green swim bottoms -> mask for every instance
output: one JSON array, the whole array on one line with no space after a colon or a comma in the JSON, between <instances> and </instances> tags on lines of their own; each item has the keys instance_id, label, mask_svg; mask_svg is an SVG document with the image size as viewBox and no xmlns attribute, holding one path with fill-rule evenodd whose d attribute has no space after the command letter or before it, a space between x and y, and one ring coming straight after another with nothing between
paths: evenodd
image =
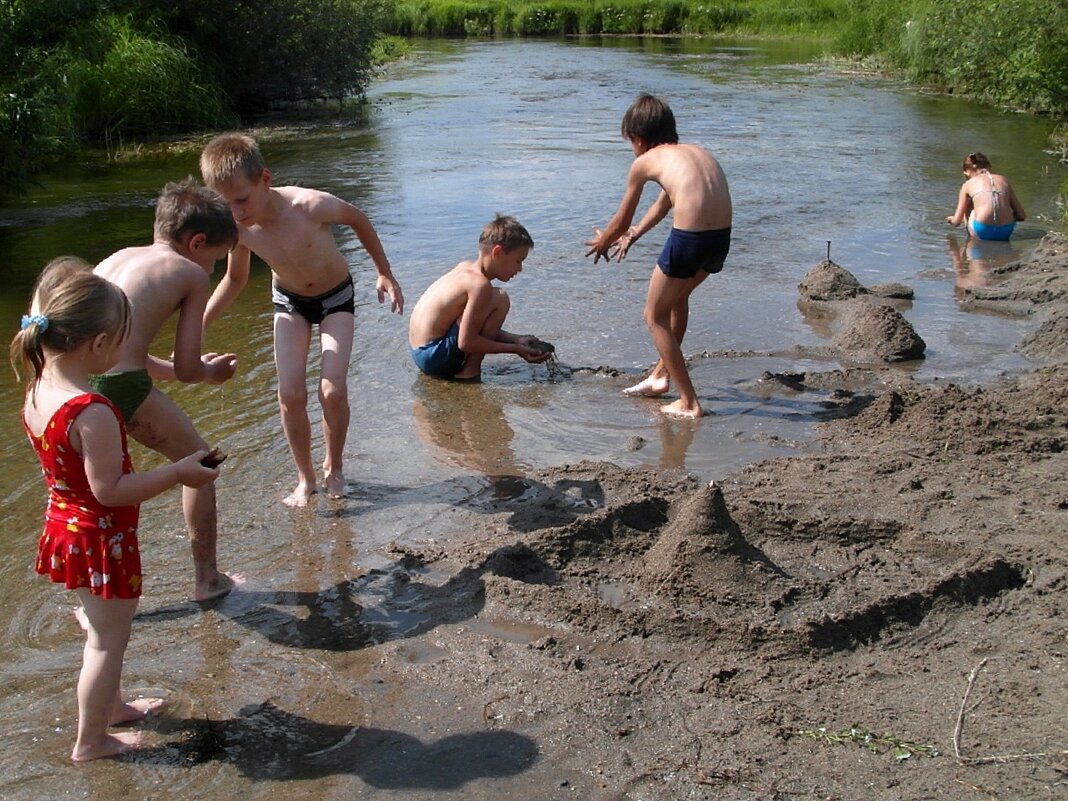
<instances>
[{"instance_id":1,"label":"green swim bottoms","mask_svg":"<svg viewBox=\"0 0 1068 801\"><path fill-rule=\"evenodd\" d=\"M153 383L146 369L118 373L95 375L90 375L90 385L99 393L113 402L128 424L137 410L151 392Z\"/></svg>"}]
</instances>

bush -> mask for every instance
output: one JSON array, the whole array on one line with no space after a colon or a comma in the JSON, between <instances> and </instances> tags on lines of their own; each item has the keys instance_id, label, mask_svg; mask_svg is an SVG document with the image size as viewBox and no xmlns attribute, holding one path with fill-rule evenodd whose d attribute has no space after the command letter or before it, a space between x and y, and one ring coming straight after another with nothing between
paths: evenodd
<instances>
[{"instance_id":1,"label":"bush","mask_svg":"<svg viewBox=\"0 0 1068 801\"><path fill-rule=\"evenodd\" d=\"M740 25L752 15L751 10L736 3L729 4L707 3L701 3L690 6L685 26L686 32L698 34L717 33Z\"/></svg>"},{"instance_id":2,"label":"bush","mask_svg":"<svg viewBox=\"0 0 1068 801\"><path fill-rule=\"evenodd\" d=\"M147 19L159 19L167 30L182 38L196 52L226 94L235 110L243 116L267 111L281 103L360 95L367 83L372 65L371 51L384 19L386 0L185 0L178 6L129 1Z\"/></svg>"},{"instance_id":3,"label":"bush","mask_svg":"<svg viewBox=\"0 0 1068 801\"><path fill-rule=\"evenodd\" d=\"M913 79L967 94L988 103L1036 112L1065 114L1068 110L1068 8L1064 3L1051 4L1042 0L976 0L966 7L952 4L931 3L916 22L916 31L907 53L906 68ZM983 25L974 25L975 19L983 20Z\"/></svg>"},{"instance_id":4,"label":"bush","mask_svg":"<svg viewBox=\"0 0 1068 801\"><path fill-rule=\"evenodd\" d=\"M83 136L110 144L126 136L142 137L180 130L191 130L233 123L220 88L204 75L198 64L181 44L169 42L158 32L153 36L133 30L130 17L108 17L93 23L94 39L104 54L97 62L78 57L65 62L58 56L55 72L64 76L70 88L73 126Z\"/></svg>"}]
</instances>

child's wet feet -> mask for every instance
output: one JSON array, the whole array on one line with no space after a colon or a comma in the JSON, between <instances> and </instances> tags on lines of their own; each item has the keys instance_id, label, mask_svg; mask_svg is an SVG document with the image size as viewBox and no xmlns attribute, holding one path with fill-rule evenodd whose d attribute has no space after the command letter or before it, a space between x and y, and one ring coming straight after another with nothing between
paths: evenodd
<instances>
[{"instance_id":1,"label":"child's wet feet","mask_svg":"<svg viewBox=\"0 0 1068 801\"><path fill-rule=\"evenodd\" d=\"M110 726L116 726L134 723L143 719L163 705L165 699L151 697L149 698L138 698L119 705L113 713L110 722Z\"/></svg>"},{"instance_id":2,"label":"child's wet feet","mask_svg":"<svg viewBox=\"0 0 1068 801\"><path fill-rule=\"evenodd\" d=\"M315 486L300 482L290 495L283 499L283 503L287 506L297 508L306 506L310 499L317 491Z\"/></svg>"},{"instance_id":3,"label":"child's wet feet","mask_svg":"<svg viewBox=\"0 0 1068 801\"><path fill-rule=\"evenodd\" d=\"M197 583L194 594L194 600L198 602L212 601L225 596L237 587L245 583L245 575L238 573L227 573L218 571L213 579Z\"/></svg>"},{"instance_id":4,"label":"child's wet feet","mask_svg":"<svg viewBox=\"0 0 1068 801\"><path fill-rule=\"evenodd\" d=\"M81 762L117 756L140 747L144 741L143 735L139 732L123 732L105 735L100 742L90 745L76 746L71 755L72 761Z\"/></svg>"},{"instance_id":5,"label":"child's wet feet","mask_svg":"<svg viewBox=\"0 0 1068 801\"><path fill-rule=\"evenodd\" d=\"M347 481L342 474L332 474L326 476L324 480L325 490L328 497L332 499L340 499L348 496L349 492L349 486Z\"/></svg>"},{"instance_id":6,"label":"child's wet feet","mask_svg":"<svg viewBox=\"0 0 1068 801\"><path fill-rule=\"evenodd\" d=\"M680 399L670 404L660 407L659 411L665 415L678 418L691 419L696 419L701 417L710 415L712 413L699 406L692 407L685 405Z\"/></svg>"},{"instance_id":7,"label":"child's wet feet","mask_svg":"<svg viewBox=\"0 0 1068 801\"><path fill-rule=\"evenodd\" d=\"M622 391L624 395L646 397L659 397L667 393L670 386L669 379L652 376L649 376L637 384L627 388Z\"/></svg>"}]
</instances>

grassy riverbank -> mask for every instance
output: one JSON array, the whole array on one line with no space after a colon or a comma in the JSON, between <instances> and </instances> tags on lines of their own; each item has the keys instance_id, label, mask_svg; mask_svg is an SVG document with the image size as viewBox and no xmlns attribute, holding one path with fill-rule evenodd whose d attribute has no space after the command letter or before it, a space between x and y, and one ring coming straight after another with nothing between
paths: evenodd
<instances>
[{"instance_id":1,"label":"grassy riverbank","mask_svg":"<svg viewBox=\"0 0 1068 801\"><path fill-rule=\"evenodd\" d=\"M207 130L242 124L269 109L361 95L376 60L397 57L398 37L437 36L684 35L806 36L824 41L828 55L854 59L922 85L975 98L998 107L1068 118L1068 7L1060 0L975 0L965 7L936 0L186 0L182 5L155 0L0 0L0 196L21 193L39 170L88 144L108 146L183 131Z\"/></svg>"},{"instance_id":2,"label":"grassy riverbank","mask_svg":"<svg viewBox=\"0 0 1068 801\"><path fill-rule=\"evenodd\" d=\"M829 53L864 60L914 81L976 98L993 105L1044 114L1066 115L1068 104L1068 6L1049 0L977 0L965 6L934 0L527 0L397 0L385 29L402 36L696 35L802 35L823 38Z\"/></svg>"}]
</instances>

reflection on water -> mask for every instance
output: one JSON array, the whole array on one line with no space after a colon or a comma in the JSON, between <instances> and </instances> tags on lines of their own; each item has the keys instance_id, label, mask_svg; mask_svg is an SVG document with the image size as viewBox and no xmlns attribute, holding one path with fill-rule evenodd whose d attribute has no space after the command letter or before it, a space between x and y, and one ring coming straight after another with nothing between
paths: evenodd
<instances>
[{"instance_id":1,"label":"reflection on water","mask_svg":"<svg viewBox=\"0 0 1068 801\"><path fill-rule=\"evenodd\" d=\"M968 289L987 287L990 283L992 270L1000 266L1006 265L1019 258L1019 252L1010 241L987 241L972 237L964 237L964 244L959 244L957 234L947 234L946 241L955 275L955 295L960 299L964 299Z\"/></svg>"},{"instance_id":2,"label":"reflection on water","mask_svg":"<svg viewBox=\"0 0 1068 801\"><path fill-rule=\"evenodd\" d=\"M514 433L506 418L503 399L490 385L481 383L467 384L439 380L421 375L415 381L412 414L419 435L428 444L440 449L449 461L462 468L488 474L514 474L518 472L512 444Z\"/></svg>"},{"instance_id":3,"label":"reflection on water","mask_svg":"<svg viewBox=\"0 0 1068 801\"><path fill-rule=\"evenodd\" d=\"M497 211L516 215L536 241L520 279L510 284L509 330L531 332L558 345L559 372L507 358L487 363L480 386L431 381L418 374L407 355L406 318L393 317L374 298L374 269L349 231L336 231L357 283L356 327L349 389L353 413L345 458L355 494L338 502L319 496L303 511L280 507L294 472L278 421L267 270L256 262L248 289L208 334L206 349L238 353L238 374L222 387L164 386L210 441L231 455L218 482L221 566L247 574L248 588L206 610L185 600L190 569L177 492L143 505L146 592L127 659L128 687L168 697L148 758L75 769L67 763L75 716L73 687L82 645L69 598L29 571L45 496L39 469L18 425L21 390L11 379L0 383L0 496L4 503L0 605L6 612L0 651L0 793L9 801L75 797L270 798L281 790L291 800L369 798L380 791L455 790L466 798L541 797L556 775L524 732L485 731L480 715L439 701L433 687L412 686L382 672L380 643L402 643L401 658L431 663L445 646L432 632L470 624L489 637L535 636L510 620L482 621L486 573L551 584L559 577L533 552L496 553L486 564L446 573L397 553L432 552L476 515L490 515L518 536L537 526L578 522L604 501L596 482L540 482L531 470L588 459L689 470L708 480L759 457L787 454L811 438L813 423L866 403L864 394L842 398L790 378L837 367L819 354L832 322L807 318L797 308L797 281L833 247L834 259L867 286L895 281L913 286L916 296L904 313L930 346L924 362L903 367L919 378L982 381L1027 365L1013 350L1028 322L1002 315L973 314L955 299L963 282L981 282L990 266L1025 254L1057 216L1054 200L1066 170L1044 152L1051 121L997 113L956 99L921 97L877 78L843 77L811 65L811 44L613 38L609 40L439 42L392 70L369 91L372 111L367 126L261 133L261 143L277 182L319 187L351 200L373 220L410 304L445 270L476 252L478 231ZM673 105L682 138L709 146L725 167L735 201L735 238L726 268L693 296L687 342L701 403L716 414L697 422L664 419L654 401L620 395L656 358L641 316L646 288L667 224L637 243L624 263L591 265L582 244L616 205L633 154L618 134L621 113L643 89L664 95ZM152 204L163 183L197 171L195 146L133 164L73 166L0 215L1 318L13 332L38 267L63 252L94 260L151 238ZM946 238L944 218L958 191L960 153L987 152L1009 176L1031 218L1017 229L1009 254ZM134 448L139 469L158 465L158 456ZM626 605L625 591L605 587L605 602Z\"/></svg>"}]
</instances>

